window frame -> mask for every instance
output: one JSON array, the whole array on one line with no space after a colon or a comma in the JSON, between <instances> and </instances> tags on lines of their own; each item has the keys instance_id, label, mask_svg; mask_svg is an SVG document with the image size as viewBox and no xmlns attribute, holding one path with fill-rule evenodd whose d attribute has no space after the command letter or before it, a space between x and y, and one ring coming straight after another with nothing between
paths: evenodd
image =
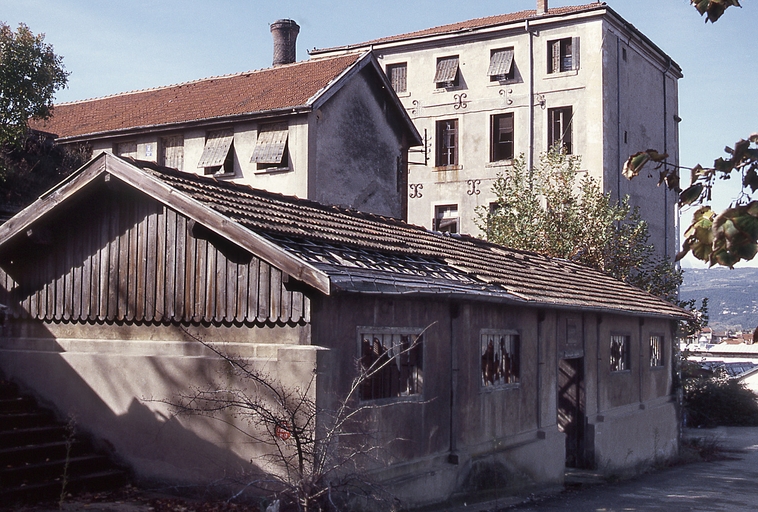
<instances>
[{"instance_id":1,"label":"window frame","mask_svg":"<svg viewBox=\"0 0 758 512\"><path fill-rule=\"evenodd\" d=\"M371 352L374 344L379 341L381 347L385 348L385 339L389 335L391 346L380 357L390 353L389 362L385 365L380 362L381 369L374 375L366 379L360 383L358 393L359 399L364 402L371 401L393 401L422 399L424 389L424 329L415 327L390 327L358 326L356 330L357 348L359 356L359 367L363 372L380 358L375 359L369 363L368 356ZM403 337L416 337L410 344L416 344L414 348L399 350L396 354L392 355L398 346L402 346ZM409 378L413 379L413 383L406 381L408 387L402 391L403 367L407 368ZM367 337L374 338L370 342L368 354L366 350ZM397 393L393 393L393 380L397 385ZM382 336L381 342L376 336ZM394 365L391 359L397 359ZM413 390L408 389L413 385Z\"/></svg>"},{"instance_id":2,"label":"window frame","mask_svg":"<svg viewBox=\"0 0 758 512\"><path fill-rule=\"evenodd\" d=\"M446 55L448 56L438 57L436 60L435 74L434 81L436 89L452 89L460 86L460 60L459 55ZM455 74L451 79L449 76L449 70L445 68L444 62L454 62L455 68Z\"/></svg>"},{"instance_id":3,"label":"window frame","mask_svg":"<svg viewBox=\"0 0 758 512\"><path fill-rule=\"evenodd\" d=\"M443 232L451 234L456 234L460 233L460 211L457 203L446 203L434 205L434 214L433 225L434 231ZM445 215L453 211L455 212L455 216L449 215ZM443 226L443 221L447 221L447 225ZM453 225L452 229L448 228Z\"/></svg>"},{"instance_id":4,"label":"window frame","mask_svg":"<svg viewBox=\"0 0 758 512\"><path fill-rule=\"evenodd\" d=\"M435 167L440 168L451 168L459 165L460 148L459 145L459 123L457 118L437 120L435 123L435 141L436 145L435 158ZM449 144L452 139L453 145Z\"/></svg>"},{"instance_id":5,"label":"window frame","mask_svg":"<svg viewBox=\"0 0 758 512\"><path fill-rule=\"evenodd\" d=\"M649 365L651 369L657 369L665 367L666 362L665 353L665 335L658 333L651 333L649 337L650 343ZM655 351L656 339L658 342L658 347Z\"/></svg>"},{"instance_id":6,"label":"window frame","mask_svg":"<svg viewBox=\"0 0 758 512\"><path fill-rule=\"evenodd\" d=\"M256 141L250 162L256 164L256 173L264 173L291 170L289 150L289 126L287 122L262 123L257 126ZM284 133L283 142L276 142L263 140L266 133L278 133ZM272 145L275 151L280 154L279 160L275 161L266 157L266 151L269 151ZM265 155L259 155L260 151ZM259 160L263 157L263 161Z\"/></svg>"},{"instance_id":7,"label":"window frame","mask_svg":"<svg viewBox=\"0 0 758 512\"><path fill-rule=\"evenodd\" d=\"M520 387L521 351L521 331L514 329L481 329L479 335L480 371L480 380L479 385L481 391L491 391L503 389L512 389ZM508 342L510 342L510 349L504 352L515 360L515 365L509 363L507 370L502 369L502 363L504 359L501 354L495 354L495 350L502 351L503 345L503 337L509 337ZM490 379L487 375L488 370L485 366L493 367L489 364L499 367L495 373L495 376L503 371L509 372L502 382L495 382L487 383ZM486 361L490 346L490 342L496 341L500 337L500 348L496 348L493 343L492 359L491 363ZM500 355L499 363L497 357L497 355ZM511 370L515 367L515 371ZM510 375L512 371L514 375Z\"/></svg>"},{"instance_id":8,"label":"window frame","mask_svg":"<svg viewBox=\"0 0 758 512\"><path fill-rule=\"evenodd\" d=\"M492 114L490 117L490 163L513 160L515 153L515 117L513 112L504 112L506 113ZM505 144L510 144L510 151L506 151L507 156L499 159L501 149L499 149L503 143L501 139L501 127L498 120L510 118L510 141L506 141Z\"/></svg>"},{"instance_id":9,"label":"window frame","mask_svg":"<svg viewBox=\"0 0 758 512\"><path fill-rule=\"evenodd\" d=\"M509 82L515 80L515 47L506 47L504 48L490 49L490 62L488 70L488 75L491 82ZM498 53L505 53L510 51L510 63L508 71L506 74L498 74L493 72L496 64L494 61L495 57Z\"/></svg>"},{"instance_id":10,"label":"window frame","mask_svg":"<svg viewBox=\"0 0 758 512\"><path fill-rule=\"evenodd\" d=\"M560 142L562 147L567 154L573 154L573 124L574 112L572 106L563 106L548 109L548 149L552 148L556 143ZM556 116L561 116L557 123ZM568 115L568 121L565 120Z\"/></svg>"},{"instance_id":11,"label":"window frame","mask_svg":"<svg viewBox=\"0 0 758 512\"><path fill-rule=\"evenodd\" d=\"M162 136L159 140L159 152L158 159L161 166L174 168L178 170L184 170L184 138L183 134L174 134L172 135ZM166 152L167 148L181 148L180 165L177 166L168 164L166 158ZM172 145L168 145L166 142L180 140L182 144ZM176 155L172 156L172 160L177 159ZM173 160L171 164L175 163Z\"/></svg>"},{"instance_id":12,"label":"window frame","mask_svg":"<svg viewBox=\"0 0 758 512\"><path fill-rule=\"evenodd\" d=\"M565 37L547 41L547 74L552 75L552 74L565 73L571 71L575 71L579 69L579 37Z\"/></svg>"},{"instance_id":13,"label":"window frame","mask_svg":"<svg viewBox=\"0 0 758 512\"><path fill-rule=\"evenodd\" d=\"M385 73L392 87L396 94L403 94L408 92L407 81L408 75L407 62L399 62L397 63L387 64ZM403 70L402 78L394 76L394 71ZM396 86L398 81L402 83L402 89Z\"/></svg>"},{"instance_id":14,"label":"window frame","mask_svg":"<svg viewBox=\"0 0 758 512\"><path fill-rule=\"evenodd\" d=\"M230 128L224 129L207 130L202 154L198 163L197 168L204 168L204 175L212 175L218 177L226 177L235 175L234 160L235 160L234 137L234 130ZM211 140L229 138L229 143L223 161L219 165L218 160L212 160L213 165L204 165L208 158L208 154L213 150L209 151L209 144ZM221 143L222 147L226 144L222 141Z\"/></svg>"},{"instance_id":15,"label":"window frame","mask_svg":"<svg viewBox=\"0 0 758 512\"><path fill-rule=\"evenodd\" d=\"M630 334L626 333L618 333L614 332L610 334L609 359L609 367L611 373L622 373L631 371L631 342L632 338ZM620 352L617 358L614 357L614 342L619 343L620 345Z\"/></svg>"},{"instance_id":16,"label":"window frame","mask_svg":"<svg viewBox=\"0 0 758 512\"><path fill-rule=\"evenodd\" d=\"M124 140L126 141L115 142L114 145L113 152L115 156L126 158L130 158L137 159L138 155L138 144L136 140ZM126 151L122 152L121 148L127 145L133 145L133 151Z\"/></svg>"}]
</instances>

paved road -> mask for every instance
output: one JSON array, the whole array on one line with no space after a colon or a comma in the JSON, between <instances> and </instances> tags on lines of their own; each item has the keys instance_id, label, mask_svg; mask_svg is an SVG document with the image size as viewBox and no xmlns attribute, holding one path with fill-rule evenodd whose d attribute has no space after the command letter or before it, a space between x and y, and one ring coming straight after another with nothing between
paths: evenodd
<instances>
[{"instance_id":1,"label":"paved road","mask_svg":"<svg viewBox=\"0 0 758 512\"><path fill-rule=\"evenodd\" d=\"M724 511L737 512L758 510L758 428L721 427L711 430L695 431L694 435L713 436L717 438L730 459L676 466L624 482L591 487L562 493L555 497L502 509L509 511L590 511L597 512L660 511L672 512L687 511Z\"/></svg>"}]
</instances>

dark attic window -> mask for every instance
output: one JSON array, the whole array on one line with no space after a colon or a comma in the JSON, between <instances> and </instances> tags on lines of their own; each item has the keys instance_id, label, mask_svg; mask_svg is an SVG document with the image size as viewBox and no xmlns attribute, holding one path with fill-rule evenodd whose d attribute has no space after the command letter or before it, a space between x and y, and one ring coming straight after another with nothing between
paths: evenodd
<instances>
[{"instance_id":1,"label":"dark attic window","mask_svg":"<svg viewBox=\"0 0 758 512\"><path fill-rule=\"evenodd\" d=\"M520 334L516 331L495 331L483 330L480 337L481 361L481 383L483 387L503 387L518 384L520 376Z\"/></svg>"},{"instance_id":2,"label":"dark attic window","mask_svg":"<svg viewBox=\"0 0 758 512\"><path fill-rule=\"evenodd\" d=\"M359 341L361 381L359 391L361 400L375 400L410 396L422 394L423 374L423 337L420 329L390 328L376 328L367 327L359 329L358 337Z\"/></svg>"}]
</instances>

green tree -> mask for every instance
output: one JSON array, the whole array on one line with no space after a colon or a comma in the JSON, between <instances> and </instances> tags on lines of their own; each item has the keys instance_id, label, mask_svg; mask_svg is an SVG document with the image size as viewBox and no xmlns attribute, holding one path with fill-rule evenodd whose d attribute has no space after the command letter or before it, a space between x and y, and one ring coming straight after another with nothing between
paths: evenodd
<instances>
[{"instance_id":1,"label":"green tree","mask_svg":"<svg viewBox=\"0 0 758 512\"><path fill-rule=\"evenodd\" d=\"M52 46L44 42L44 34L35 35L25 24L20 24L15 32L4 22L0 22L0 142L5 143L13 142L20 143L26 134L29 119L47 119L51 114L55 92L66 85L68 74L64 68L61 57L55 54Z\"/></svg>"},{"instance_id":2,"label":"green tree","mask_svg":"<svg viewBox=\"0 0 758 512\"><path fill-rule=\"evenodd\" d=\"M758 180L758 132L725 148L727 156L717 158L712 165L706 167L698 164L691 168L673 166L665 161L667 155L658 153L654 150L641 151L629 157L624 167L624 175L631 180L638 175L644 166L653 163L660 172L660 183L665 183L669 188L679 192L679 206L702 205L695 212L691 223L685 232L682 249L677 256L677 261L689 253L712 266L717 264L730 267L742 260L751 261L758 253ZM718 214L707 204L711 201L713 189L719 181L730 179L737 175L741 181L741 191L728 208ZM718 20L728 7L740 6L738 0L690 0L696 9L712 23ZM688 187L681 190L679 173L682 169L690 171L690 179Z\"/></svg>"},{"instance_id":3,"label":"green tree","mask_svg":"<svg viewBox=\"0 0 758 512\"><path fill-rule=\"evenodd\" d=\"M66 85L68 73L64 69L61 57L55 54L52 46L44 42L44 34L34 35L26 25L20 24L15 32L6 24L0 21L0 207L3 215L11 214L32 201L39 195L83 164L90 155L86 148L69 148L56 145L52 136L28 130L29 119L46 119L52 114L54 92Z\"/></svg>"},{"instance_id":4,"label":"green tree","mask_svg":"<svg viewBox=\"0 0 758 512\"><path fill-rule=\"evenodd\" d=\"M512 168L498 175L493 185L493 191L497 197L496 207L491 209L480 207L477 211L477 226L485 232L489 241L515 248L532 251L577 262L595 268L669 300L675 300L683 274L671 263L655 255L654 247L650 244L648 227L636 209L631 208L626 197L619 202L611 200L610 195L604 193L595 179L579 171L580 157L566 154L556 147L541 155L536 167L530 171L527 167L523 156L516 159Z\"/></svg>"}]
</instances>

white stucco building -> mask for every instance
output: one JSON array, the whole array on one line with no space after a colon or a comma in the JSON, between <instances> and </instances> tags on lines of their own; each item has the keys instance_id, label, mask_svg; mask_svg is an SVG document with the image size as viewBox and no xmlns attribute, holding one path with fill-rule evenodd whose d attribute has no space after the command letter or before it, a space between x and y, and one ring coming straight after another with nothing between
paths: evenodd
<instances>
[{"instance_id":1,"label":"white stucco building","mask_svg":"<svg viewBox=\"0 0 758 512\"><path fill-rule=\"evenodd\" d=\"M676 194L658 185L658 173L629 181L620 174L625 160L636 151L654 148L669 154L668 163L678 164L678 79L682 77L681 68L650 40L604 3L547 9L547 1L541 0L534 10L481 18L342 47L310 51L313 58L372 49L425 141L424 150L410 153L408 221L439 230L479 233L474 221L476 206L488 207L495 199L490 183L520 153L531 163L552 144L561 141L568 152L582 156L582 168L600 180L605 191L617 198L629 194L632 206L639 206L650 227L651 239L660 254L671 258L676 250Z\"/></svg>"}]
</instances>

